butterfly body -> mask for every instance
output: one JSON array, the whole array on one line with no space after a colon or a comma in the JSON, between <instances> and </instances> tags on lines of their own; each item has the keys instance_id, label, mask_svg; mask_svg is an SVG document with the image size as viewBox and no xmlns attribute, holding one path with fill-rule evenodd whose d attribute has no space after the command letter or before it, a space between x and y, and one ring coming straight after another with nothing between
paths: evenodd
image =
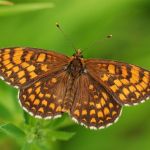
<instances>
[{"instance_id":1,"label":"butterfly body","mask_svg":"<svg viewBox=\"0 0 150 150\"><path fill-rule=\"evenodd\" d=\"M41 118L48 119L60 116L65 112L66 112L70 115L72 119L85 126L92 129L104 128L117 121L121 113L122 107L128 105L135 105L143 102L150 98L150 71L149 71L137 66L125 63L115 61L95 59L84 59L80 50L77 50L75 54L70 57L51 51L33 48L22 48L19 47L15 48L8 48L0 49L0 74L2 78L11 85L19 88L19 100L22 107L31 115L37 118Z\"/></svg>"}]
</instances>

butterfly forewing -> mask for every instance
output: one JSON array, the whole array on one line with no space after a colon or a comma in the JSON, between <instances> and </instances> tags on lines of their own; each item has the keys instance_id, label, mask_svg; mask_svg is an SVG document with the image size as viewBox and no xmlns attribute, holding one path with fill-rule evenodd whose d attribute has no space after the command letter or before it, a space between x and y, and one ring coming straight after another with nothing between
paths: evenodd
<instances>
[{"instance_id":1,"label":"butterfly forewing","mask_svg":"<svg viewBox=\"0 0 150 150\"><path fill-rule=\"evenodd\" d=\"M88 75L87 74L83 74L76 80L74 84L73 89L75 91L74 102L71 111L71 115L73 118L73 119L86 126L93 129L102 128L111 125L119 116L121 109L121 107L114 99L104 88L100 83L96 81Z\"/></svg>"},{"instance_id":2,"label":"butterfly forewing","mask_svg":"<svg viewBox=\"0 0 150 150\"><path fill-rule=\"evenodd\" d=\"M68 63L68 57L51 51L47 51L39 49L31 48L7 48L3 49L0 49L0 73L1 75L6 81L14 86L19 86L20 88L32 83L40 78L47 75L47 73L52 72L56 69L62 68L64 66Z\"/></svg>"},{"instance_id":3,"label":"butterfly forewing","mask_svg":"<svg viewBox=\"0 0 150 150\"><path fill-rule=\"evenodd\" d=\"M112 95L115 99L117 101L121 104L126 105L133 105L142 102L150 97L150 72L146 70L136 66L124 63L112 61L103 60L91 59L90 59L85 61L88 72L93 78L101 83Z\"/></svg>"}]
</instances>

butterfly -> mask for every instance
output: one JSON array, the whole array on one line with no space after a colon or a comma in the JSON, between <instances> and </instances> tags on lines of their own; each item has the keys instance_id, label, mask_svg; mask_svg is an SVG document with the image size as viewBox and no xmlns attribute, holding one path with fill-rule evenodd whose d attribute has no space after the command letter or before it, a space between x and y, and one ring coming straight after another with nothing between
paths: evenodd
<instances>
[{"instance_id":1,"label":"butterfly","mask_svg":"<svg viewBox=\"0 0 150 150\"><path fill-rule=\"evenodd\" d=\"M115 61L98 59L84 59L81 50L76 50L76 53L70 57L51 51L47 51L42 49L32 48L25 48L17 47L15 48L8 48L0 49L0 71L1 79L5 80L6 82L19 89L19 101L23 109L36 118L41 118L48 119L60 117L65 112L69 114L74 121L91 129L100 129L109 126L118 120L119 116L121 115L122 107L134 105L141 103L150 98L150 71L149 71L137 66L125 63Z\"/></svg>"}]
</instances>

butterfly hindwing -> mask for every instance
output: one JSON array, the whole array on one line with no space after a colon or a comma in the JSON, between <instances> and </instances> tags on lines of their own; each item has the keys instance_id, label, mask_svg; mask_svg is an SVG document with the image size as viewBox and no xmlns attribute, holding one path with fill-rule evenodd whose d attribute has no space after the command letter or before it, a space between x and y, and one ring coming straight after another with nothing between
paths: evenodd
<instances>
[{"instance_id":1,"label":"butterfly hindwing","mask_svg":"<svg viewBox=\"0 0 150 150\"><path fill-rule=\"evenodd\" d=\"M39 80L30 86L26 87L25 89L21 89L20 92L19 96L20 102L22 106L24 109L25 110L33 116L37 117L38 118L42 118L49 119L53 117L60 116L62 112L63 102L63 100L65 96L67 85L68 80L69 76L66 72L62 71L58 71L60 72L55 72L52 74L51 74L45 78Z\"/></svg>"},{"instance_id":2,"label":"butterfly hindwing","mask_svg":"<svg viewBox=\"0 0 150 150\"><path fill-rule=\"evenodd\" d=\"M0 78L4 79L7 82L14 86L20 87L20 88L27 85L32 83L38 79L43 77L44 76L48 75L46 74L48 73L55 70L55 68L61 69L59 68L61 68L66 64L68 63L68 57L51 51L46 51L41 49L29 48L22 48L18 47L20 48L10 48L0 49L0 73L2 77Z\"/></svg>"},{"instance_id":3,"label":"butterfly hindwing","mask_svg":"<svg viewBox=\"0 0 150 150\"><path fill-rule=\"evenodd\" d=\"M121 104L124 105L134 105L139 103L142 102L150 97L150 73L149 71L136 66L124 63L112 61L90 59L85 61L87 69L90 75L102 84L112 95L115 99L117 101Z\"/></svg>"},{"instance_id":4,"label":"butterfly hindwing","mask_svg":"<svg viewBox=\"0 0 150 150\"><path fill-rule=\"evenodd\" d=\"M84 125L89 128L94 129L106 127L112 124L119 116L122 108L121 108L120 104L118 104L110 94L105 90L103 86L102 86L96 81L88 75L86 74L84 74L79 77L76 80L74 84L73 89L75 91L74 102L70 113L74 120L75 120L81 124Z\"/></svg>"}]
</instances>

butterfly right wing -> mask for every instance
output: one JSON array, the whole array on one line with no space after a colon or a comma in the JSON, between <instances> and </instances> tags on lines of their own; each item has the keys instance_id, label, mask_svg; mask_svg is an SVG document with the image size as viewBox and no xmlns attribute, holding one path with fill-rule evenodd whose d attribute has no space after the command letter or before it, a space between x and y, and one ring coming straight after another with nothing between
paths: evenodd
<instances>
[{"instance_id":1,"label":"butterfly right wing","mask_svg":"<svg viewBox=\"0 0 150 150\"><path fill-rule=\"evenodd\" d=\"M0 49L0 74L1 78L5 80L6 82L12 84L10 85L16 86L21 88L30 84L31 84L40 78L41 78L47 75L48 72L52 72L56 70L60 70L62 68L68 63L69 59L68 57L54 52L35 48L23 48L19 47L17 48L8 48Z\"/></svg>"},{"instance_id":2,"label":"butterfly right wing","mask_svg":"<svg viewBox=\"0 0 150 150\"><path fill-rule=\"evenodd\" d=\"M112 96L107 92L103 86L87 74L82 74L75 80L74 85L72 90L75 92L74 98L74 102L70 113L72 118L76 121L82 125L84 125L89 128L92 129L98 129L106 127L117 121L118 117L119 118L121 111L122 108L120 104L116 102Z\"/></svg>"},{"instance_id":3,"label":"butterfly right wing","mask_svg":"<svg viewBox=\"0 0 150 150\"><path fill-rule=\"evenodd\" d=\"M104 86L115 99L117 102L123 105L135 105L141 102L144 102L145 100L150 98L150 71L149 71L137 66L125 63L115 61L105 60L92 59L88 59L84 61L87 69L87 72L96 80Z\"/></svg>"}]
</instances>

